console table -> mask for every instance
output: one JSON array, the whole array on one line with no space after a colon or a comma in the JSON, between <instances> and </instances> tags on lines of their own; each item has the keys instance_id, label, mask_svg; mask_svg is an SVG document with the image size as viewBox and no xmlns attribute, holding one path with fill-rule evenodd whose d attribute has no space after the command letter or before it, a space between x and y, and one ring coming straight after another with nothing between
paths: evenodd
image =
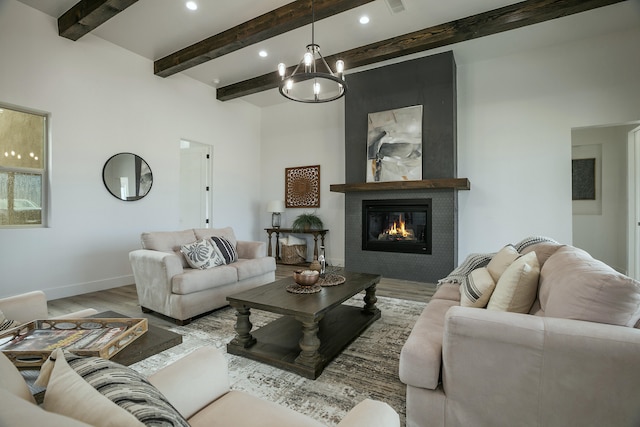
<instances>
[{"instance_id":1,"label":"console table","mask_svg":"<svg viewBox=\"0 0 640 427\"><path fill-rule=\"evenodd\" d=\"M279 239L280 233L293 234L309 234L313 235L314 241L314 260L318 258L318 236L321 240L321 246L324 246L325 236L329 230L327 229L300 231L291 229L281 228L264 228L267 232L269 240L268 251L268 256L272 256L272 249L271 238L273 233L277 234L276 235L275 254L276 262L279 262L280 258Z\"/></svg>"}]
</instances>

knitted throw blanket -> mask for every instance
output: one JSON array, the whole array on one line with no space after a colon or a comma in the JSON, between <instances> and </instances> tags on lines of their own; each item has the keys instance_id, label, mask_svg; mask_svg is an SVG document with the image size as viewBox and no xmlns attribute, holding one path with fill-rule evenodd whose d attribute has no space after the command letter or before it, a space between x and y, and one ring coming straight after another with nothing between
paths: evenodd
<instances>
[{"instance_id":1,"label":"knitted throw blanket","mask_svg":"<svg viewBox=\"0 0 640 427\"><path fill-rule=\"evenodd\" d=\"M472 271L478 268L486 267L493 257L497 252L491 253L472 253L455 269L446 277L438 281L438 286L444 283L455 283L459 284L464 282ZM533 236L524 239L518 243L511 245L520 253L526 248L532 245L545 242L550 243L559 243L553 239L541 236Z\"/></svg>"}]
</instances>

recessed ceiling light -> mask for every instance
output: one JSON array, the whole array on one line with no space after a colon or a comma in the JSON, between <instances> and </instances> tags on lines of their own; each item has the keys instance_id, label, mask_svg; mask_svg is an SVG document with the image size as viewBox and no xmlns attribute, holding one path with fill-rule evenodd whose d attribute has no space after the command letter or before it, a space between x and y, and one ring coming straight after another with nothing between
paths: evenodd
<instances>
[{"instance_id":1,"label":"recessed ceiling light","mask_svg":"<svg viewBox=\"0 0 640 427\"><path fill-rule=\"evenodd\" d=\"M268 54L265 50L261 50L260 52L259 50L259 56L263 58L267 57L268 55Z\"/></svg>"},{"instance_id":2,"label":"recessed ceiling light","mask_svg":"<svg viewBox=\"0 0 640 427\"><path fill-rule=\"evenodd\" d=\"M198 6L196 2L194 1L187 1L186 3L186 7L190 10L194 11L198 9Z\"/></svg>"},{"instance_id":3,"label":"recessed ceiling light","mask_svg":"<svg viewBox=\"0 0 640 427\"><path fill-rule=\"evenodd\" d=\"M366 24L370 22L370 20L368 16L362 16L359 20L360 23L362 24Z\"/></svg>"}]
</instances>

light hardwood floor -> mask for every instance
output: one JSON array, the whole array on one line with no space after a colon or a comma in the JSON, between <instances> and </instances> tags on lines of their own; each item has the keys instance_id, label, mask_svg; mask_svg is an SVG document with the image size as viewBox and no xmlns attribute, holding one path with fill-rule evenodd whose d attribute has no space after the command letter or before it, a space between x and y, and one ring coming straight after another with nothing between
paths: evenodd
<instances>
[{"instance_id":1,"label":"light hardwood floor","mask_svg":"<svg viewBox=\"0 0 640 427\"><path fill-rule=\"evenodd\" d=\"M135 286L132 284L103 291L95 292L49 301L49 313L52 317L91 307L101 312L111 310L130 317L139 318L143 317L148 319L149 323L162 327L175 326L170 320L154 314L146 314L141 311L138 302ZM380 296L419 301L427 301L435 290L435 285L431 283L393 279L383 277L377 287L376 295ZM294 269L299 269L299 266L282 265L278 264L276 272L276 279L289 277Z\"/></svg>"}]
</instances>

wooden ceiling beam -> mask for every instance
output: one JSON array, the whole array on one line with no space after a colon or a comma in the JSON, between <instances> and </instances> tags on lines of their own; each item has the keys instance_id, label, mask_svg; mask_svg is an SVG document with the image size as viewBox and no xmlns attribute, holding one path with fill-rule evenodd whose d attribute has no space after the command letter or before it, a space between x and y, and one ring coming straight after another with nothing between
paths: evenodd
<instances>
[{"instance_id":1,"label":"wooden ceiling beam","mask_svg":"<svg viewBox=\"0 0 640 427\"><path fill-rule=\"evenodd\" d=\"M138 1L139 0L81 0L66 12L58 18L58 28L60 36L76 41L122 11Z\"/></svg>"},{"instance_id":2,"label":"wooden ceiling beam","mask_svg":"<svg viewBox=\"0 0 640 427\"><path fill-rule=\"evenodd\" d=\"M335 54L325 58L329 64L338 59L343 59L347 70L449 45L523 27L621 2L626 0L528 0L522 2L403 35ZM222 87L217 89L217 100L226 101L278 87L281 80L275 69L274 72ZM287 75L292 72L295 65L288 68Z\"/></svg>"},{"instance_id":3,"label":"wooden ceiling beam","mask_svg":"<svg viewBox=\"0 0 640 427\"><path fill-rule=\"evenodd\" d=\"M311 0L298 0L293 2L248 21L159 59L154 62L154 73L159 76L166 77L251 45L309 24L312 22L311 11ZM374 0L315 0L314 4L316 21L338 14L373 1Z\"/></svg>"}]
</instances>

